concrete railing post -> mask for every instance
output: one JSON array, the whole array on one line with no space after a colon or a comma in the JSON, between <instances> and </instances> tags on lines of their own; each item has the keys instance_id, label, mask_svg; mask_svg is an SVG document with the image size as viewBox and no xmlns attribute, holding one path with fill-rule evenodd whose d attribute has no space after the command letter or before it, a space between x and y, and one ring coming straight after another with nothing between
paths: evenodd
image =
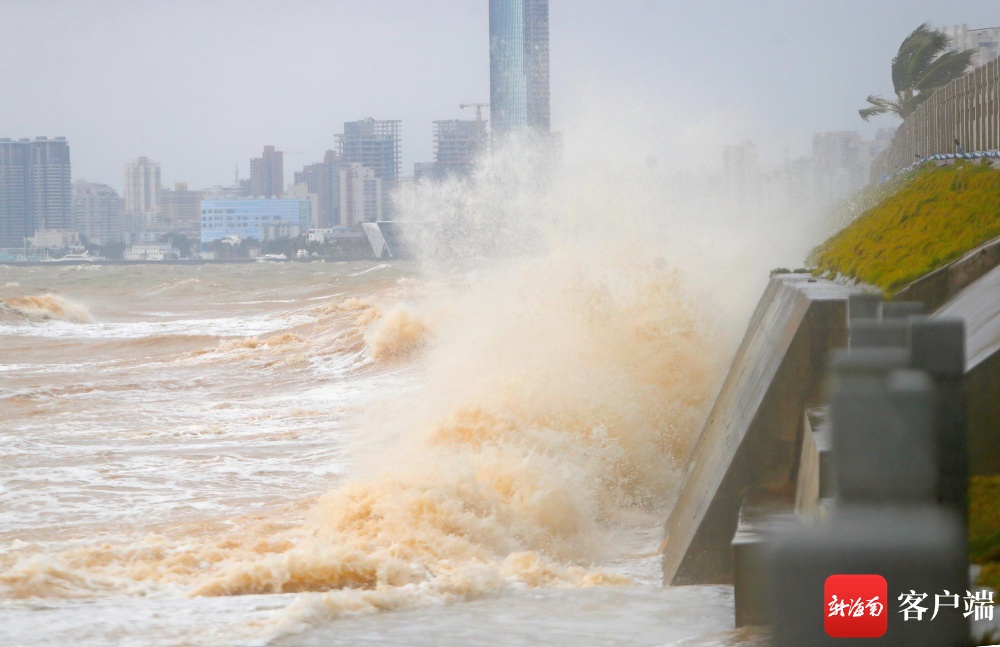
<instances>
[{"instance_id":1,"label":"concrete railing post","mask_svg":"<svg viewBox=\"0 0 1000 647\"><path fill-rule=\"evenodd\" d=\"M935 418L938 438L941 473L939 495L940 502L961 511L963 518L967 515L968 448L964 376L965 366L965 337L964 322L960 319L931 319L916 316L911 319L912 353L912 367L928 372L934 378L938 393L938 398Z\"/></svg>"},{"instance_id":2,"label":"concrete railing post","mask_svg":"<svg viewBox=\"0 0 1000 647\"><path fill-rule=\"evenodd\" d=\"M843 639L827 634L826 621L835 611L824 587L831 575L876 575L886 579L886 600L879 600L886 615L886 636L871 636L871 644L956 646L968 644L969 626L959 609L947 609L924 623L900 611L900 602L911 590L930 598L963 592L969 587L964 511L966 467L962 381L964 350L962 321L929 320L919 315L921 305L909 303L882 304L870 295L849 298L850 350L833 353L829 388L837 503L821 523L772 531L769 537L769 598L775 645L843 645ZM851 644L869 644L861 639Z\"/></svg>"}]
</instances>

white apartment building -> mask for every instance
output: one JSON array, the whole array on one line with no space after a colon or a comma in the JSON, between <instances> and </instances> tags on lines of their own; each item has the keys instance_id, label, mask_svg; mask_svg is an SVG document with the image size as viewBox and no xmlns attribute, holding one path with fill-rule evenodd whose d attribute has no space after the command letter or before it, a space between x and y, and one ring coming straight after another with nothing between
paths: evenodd
<instances>
[{"instance_id":1,"label":"white apartment building","mask_svg":"<svg viewBox=\"0 0 1000 647\"><path fill-rule=\"evenodd\" d=\"M73 186L73 228L92 243L100 245L123 240L124 226L122 201L115 190L108 185L76 181Z\"/></svg>"},{"instance_id":2,"label":"white apartment building","mask_svg":"<svg viewBox=\"0 0 1000 647\"><path fill-rule=\"evenodd\" d=\"M382 179L378 178L375 170L357 163L351 163L340 171L340 205L341 225L351 227L363 222L375 222L383 219L383 202Z\"/></svg>"},{"instance_id":3,"label":"white apartment building","mask_svg":"<svg viewBox=\"0 0 1000 647\"><path fill-rule=\"evenodd\" d=\"M160 165L146 157L141 157L125 166L124 212L127 229L131 232L153 229L159 215L161 178Z\"/></svg>"},{"instance_id":4,"label":"white apartment building","mask_svg":"<svg viewBox=\"0 0 1000 647\"><path fill-rule=\"evenodd\" d=\"M966 24L942 28L951 40L951 46L956 49L964 50L977 48L977 53L973 60L974 67L978 67L1000 57L1000 27L976 29L969 29Z\"/></svg>"}]
</instances>

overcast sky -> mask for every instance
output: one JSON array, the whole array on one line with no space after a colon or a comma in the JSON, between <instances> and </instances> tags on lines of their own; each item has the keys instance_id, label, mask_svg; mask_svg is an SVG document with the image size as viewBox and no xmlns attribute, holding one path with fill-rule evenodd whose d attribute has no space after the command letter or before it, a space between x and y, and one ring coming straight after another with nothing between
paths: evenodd
<instances>
[{"instance_id":1,"label":"overcast sky","mask_svg":"<svg viewBox=\"0 0 1000 647\"><path fill-rule=\"evenodd\" d=\"M73 176L122 188L124 163L143 154L161 163L164 184L186 181L194 188L231 183L237 163L242 177L248 176L249 159L270 143L286 151L286 181L305 164L320 160L345 121L368 117L403 120L403 175L412 174L412 163L432 160L432 120L475 117L459 103L489 101L488 0L111 1L0 0L0 137L66 136L71 144ZM901 40L923 20L938 26L966 23L972 28L1000 26L1000 3L995 0L757 0L550 0L552 125L570 138L585 137L603 121L629 118L631 128L650 131L635 155L709 166L719 157L717 146L751 137L769 158L806 154L814 131L857 130L869 135L879 126L896 125L896 119L882 116L866 126L856 114L869 93L892 94L888 65Z\"/></svg>"}]
</instances>

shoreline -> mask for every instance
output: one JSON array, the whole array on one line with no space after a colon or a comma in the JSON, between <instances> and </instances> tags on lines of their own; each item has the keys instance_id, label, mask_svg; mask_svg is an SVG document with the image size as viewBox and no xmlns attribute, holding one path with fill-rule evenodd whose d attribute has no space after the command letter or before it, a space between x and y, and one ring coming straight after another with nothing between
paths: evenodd
<instances>
[{"instance_id":1,"label":"shoreline","mask_svg":"<svg viewBox=\"0 0 1000 647\"><path fill-rule=\"evenodd\" d=\"M371 258L334 259L330 258L310 258L308 259L185 259L161 260L80 260L14 261L0 261L0 266L43 266L98 265L190 265L256 263L309 263L313 262L336 263L372 260L380 260Z\"/></svg>"}]
</instances>

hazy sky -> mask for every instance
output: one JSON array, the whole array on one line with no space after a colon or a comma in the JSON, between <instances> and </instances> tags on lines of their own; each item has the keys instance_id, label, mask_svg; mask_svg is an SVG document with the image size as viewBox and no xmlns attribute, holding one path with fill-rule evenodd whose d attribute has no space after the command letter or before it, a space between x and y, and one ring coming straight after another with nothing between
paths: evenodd
<instances>
[{"instance_id":1,"label":"hazy sky","mask_svg":"<svg viewBox=\"0 0 1000 647\"><path fill-rule=\"evenodd\" d=\"M286 151L286 181L305 164L320 160L345 121L368 117L403 120L404 175L412 174L412 162L432 160L432 120L475 117L459 103L489 100L488 0L309 0L255 1L169 0L90 1L0 0L4 30L0 45L0 137L66 136L71 143L73 176L122 188L124 163L143 154L161 163L164 184L186 181L194 188L231 183L237 163L242 177L248 176L249 159L270 143ZM998 0L728 0L550 0L552 125L569 137L584 137L607 121L628 120L631 130L649 133L634 150L637 160L650 156L705 165L716 163L718 146L752 137L769 157L806 154L814 131L873 129L898 123L885 116L866 126L856 114L868 93L892 94L888 65L901 40L923 20L937 26L966 23L972 28L1000 26Z\"/></svg>"}]
</instances>

